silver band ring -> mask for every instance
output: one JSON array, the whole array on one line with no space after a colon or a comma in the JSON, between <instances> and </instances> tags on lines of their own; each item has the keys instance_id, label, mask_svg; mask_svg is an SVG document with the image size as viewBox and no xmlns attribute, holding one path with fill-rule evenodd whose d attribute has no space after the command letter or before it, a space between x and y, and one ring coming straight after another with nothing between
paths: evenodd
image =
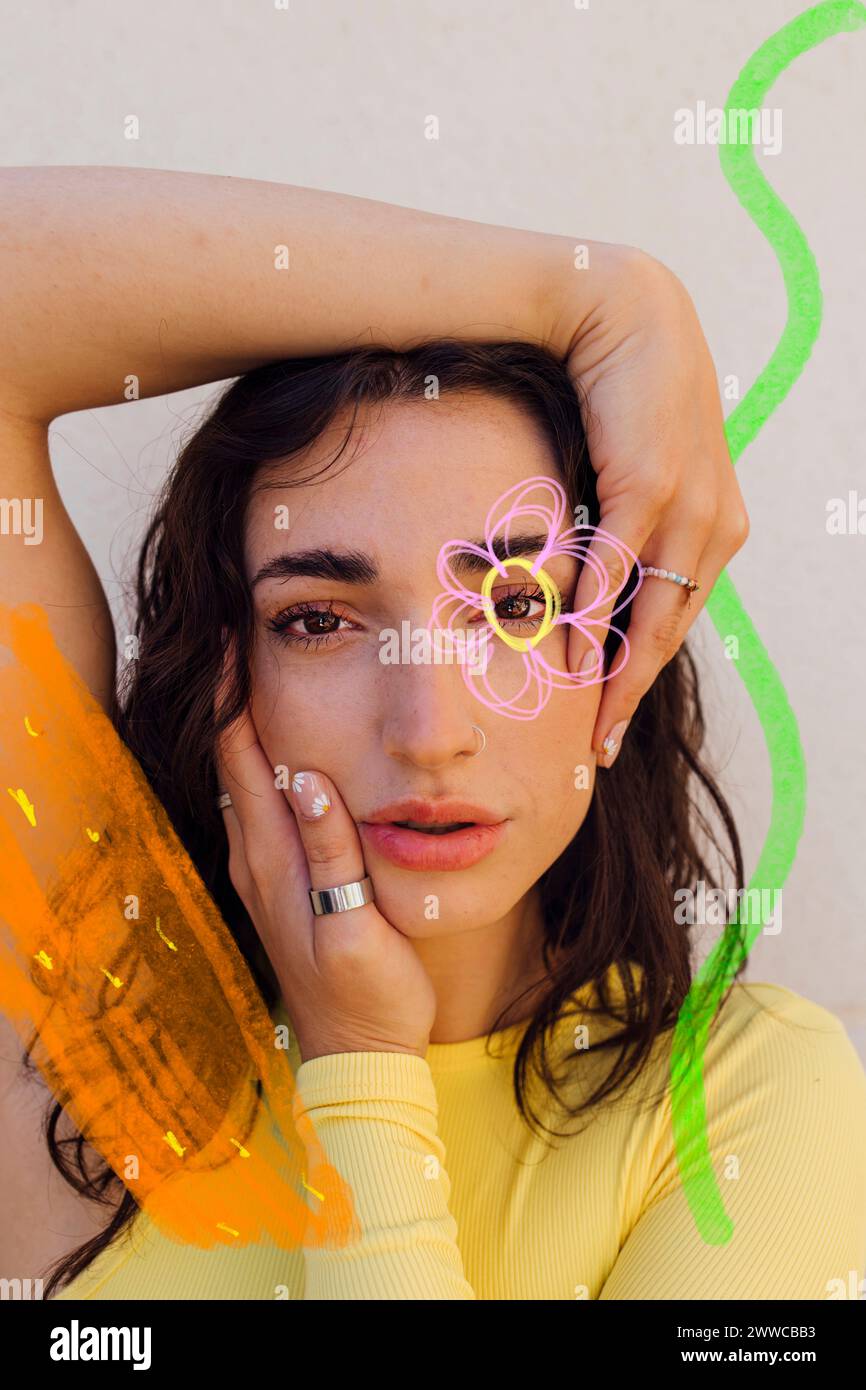
<instances>
[{"instance_id":1,"label":"silver band ring","mask_svg":"<svg viewBox=\"0 0 866 1390\"><path fill-rule=\"evenodd\" d=\"M221 810L232 805L231 797L228 792L222 792L218 797L216 802L217 808Z\"/></svg>"},{"instance_id":2,"label":"silver band ring","mask_svg":"<svg viewBox=\"0 0 866 1390\"><path fill-rule=\"evenodd\" d=\"M700 588L699 583L693 578L671 571L650 566L641 566L641 571L643 575L669 580L687 588L691 592Z\"/></svg>"},{"instance_id":3,"label":"silver band ring","mask_svg":"<svg viewBox=\"0 0 866 1390\"><path fill-rule=\"evenodd\" d=\"M374 902L374 897L372 881L369 875L361 880L329 888L316 890L310 889L309 894L314 914L318 916L343 912Z\"/></svg>"},{"instance_id":4,"label":"silver band ring","mask_svg":"<svg viewBox=\"0 0 866 1390\"><path fill-rule=\"evenodd\" d=\"M472 727L481 737L481 746L475 751L476 752L468 756L475 757L486 748L487 740L485 733L479 726L473 724Z\"/></svg>"}]
</instances>

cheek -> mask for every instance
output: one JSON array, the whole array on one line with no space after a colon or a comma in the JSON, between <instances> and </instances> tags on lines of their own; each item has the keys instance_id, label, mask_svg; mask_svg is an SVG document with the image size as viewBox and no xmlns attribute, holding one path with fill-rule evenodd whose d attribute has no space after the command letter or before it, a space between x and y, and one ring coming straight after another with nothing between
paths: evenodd
<instances>
[{"instance_id":1,"label":"cheek","mask_svg":"<svg viewBox=\"0 0 866 1390\"><path fill-rule=\"evenodd\" d=\"M285 761L285 740L294 723L296 711L292 708L285 682L282 678L278 659L266 644L258 641L251 667L251 713L262 747L271 762Z\"/></svg>"},{"instance_id":2,"label":"cheek","mask_svg":"<svg viewBox=\"0 0 866 1390\"><path fill-rule=\"evenodd\" d=\"M343 684L322 679L302 666L280 661L280 656L269 645L258 642L251 669L251 712L261 745L272 765L286 764L291 770L300 766L314 767L334 776L353 750L348 738L350 727L357 732L360 724L360 711L355 707L351 722L346 719L346 709L352 707Z\"/></svg>"},{"instance_id":3,"label":"cheek","mask_svg":"<svg viewBox=\"0 0 866 1390\"><path fill-rule=\"evenodd\" d=\"M516 770L526 790L526 798L535 822L551 834L576 833L586 814L595 784L596 758L591 742L600 700L600 685L582 690L554 691L545 708L535 719L518 724L515 720L505 739L504 750L507 764Z\"/></svg>"}]
</instances>

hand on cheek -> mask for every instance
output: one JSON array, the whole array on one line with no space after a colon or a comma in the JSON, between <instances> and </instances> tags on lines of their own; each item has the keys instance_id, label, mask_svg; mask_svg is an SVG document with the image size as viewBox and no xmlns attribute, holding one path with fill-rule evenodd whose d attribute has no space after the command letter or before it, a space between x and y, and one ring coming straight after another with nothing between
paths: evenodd
<instances>
[{"instance_id":1,"label":"hand on cheek","mask_svg":"<svg viewBox=\"0 0 866 1390\"><path fill-rule=\"evenodd\" d=\"M330 888L363 880L366 874L358 831L332 780L315 770L293 770L290 791L278 790L275 776L247 709L220 737L216 760L220 785L232 799L223 812L229 847L229 875L272 961L304 1061L320 1055L348 1051L403 1051L425 1056L436 1011L435 989L410 942L381 915L374 902L321 916L315 915L308 890Z\"/></svg>"}]
</instances>

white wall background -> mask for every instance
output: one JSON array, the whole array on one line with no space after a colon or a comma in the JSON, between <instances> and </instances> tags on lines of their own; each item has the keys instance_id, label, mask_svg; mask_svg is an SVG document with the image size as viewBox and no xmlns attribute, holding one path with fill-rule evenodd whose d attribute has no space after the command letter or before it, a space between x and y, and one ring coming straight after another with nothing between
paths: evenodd
<instances>
[{"instance_id":1,"label":"white wall background","mask_svg":"<svg viewBox=\"0 0 866 1390\"><path fill-rule=\"evenodd\" d=\"M675 268L694 296L720 375L737 374L744 394L774 348L787 316L784 288L774 255L727 188L714 147L675 145L673 112L698 101L721 107L742 64L772 32L807 8L803 0L590 0L586 11L565 0L294 0L282 11L270 0L72 0L28 6L1 0L0 164L121 164L218 173L332 189L475 220L639 245ZM752 521L751 541L730 566L733 580L784 682L798 718L808 766L808 807L797 860L785 888L783 932L758 938L747 977L784 984L838 1013L866 1061L866 935L864 917L866 727L863 720L866 536L826 534L827 499L866 492L864 357L866 206L862 137L866 119L866 30L835 37L794 62L766 101L783 109L783 151L758 160L810 240L823 279L824 317L819 340L799 384L743 455L738 471ZM123 590L151 496L206 390L62 417L52 429L52 450L64 499L94 558L124 633ZM724 781L740 820L750 873L756 864L770 816L769 766L758 720L708 617L696 627ZM141 120L140 140L125 140L122 121L132 112ZM424 139L425 117L440 119L439 142Z\"/></svg>"}]
</instances>

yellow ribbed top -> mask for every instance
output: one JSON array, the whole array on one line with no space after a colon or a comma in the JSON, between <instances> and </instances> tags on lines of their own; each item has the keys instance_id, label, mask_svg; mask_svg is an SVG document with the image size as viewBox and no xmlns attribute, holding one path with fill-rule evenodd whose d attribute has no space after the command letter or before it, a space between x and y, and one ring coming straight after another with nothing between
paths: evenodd
<instances>
[{"instance_id":1,"label":"yellow ribbed top","mask_svg":"<svg viewBox=\"0 0 866 1390\"><path fill-rule=\"evenodd\" d=\"M546 1144L528 1131L516 1110L511 1063L525 1024L493 1035L494 1058L486 1055L486 1038L430 1046L425 1059L403 1053L341 1052L295 1066L298 1097L328 1158L351 1187L362 1238L338 1249L283 1250L271 1244L204 1250L174 1244L140 1214L128 1236L104 1252L58 1297L68 1299L823 1299L854 1296L866 1273L866 1073L838 1017L784 987L736 983L711 1029L703 1061L710 1156L734 1234L724 1245L706 1244L699 1234L681 1182L674 1145L667 1079L672 1033L658 1039L648 1066L622 1100L604 1102L587 1128ZM613 1055L575 1052L575 1015L562 1020L554 1036L567 1094L577 1096L609 1068ZM555 1109L545 1118L556 1129L575 1129ZM258 1124L271 1123L263 1108Z\"/></svg>"}]
</instances>

